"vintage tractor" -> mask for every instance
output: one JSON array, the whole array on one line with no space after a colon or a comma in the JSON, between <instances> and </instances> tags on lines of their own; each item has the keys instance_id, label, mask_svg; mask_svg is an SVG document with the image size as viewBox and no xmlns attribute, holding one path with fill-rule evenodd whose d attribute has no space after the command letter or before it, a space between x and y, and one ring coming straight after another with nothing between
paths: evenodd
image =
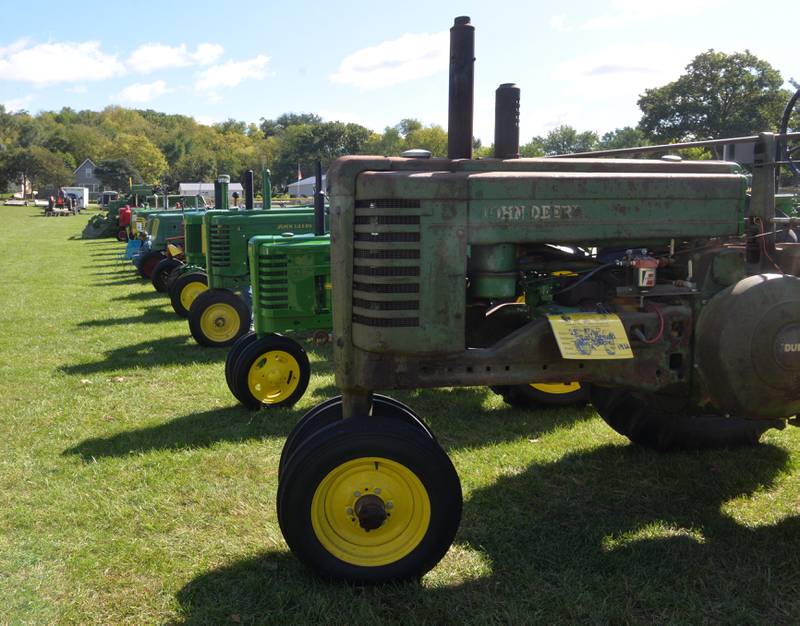
<instances>
[{"instance_id":1,"label":"vintage tractor","mask_svg":"<svg viewBox=\"0 0 800 626\"><path fill-rule=\"evenodd\" d=\"M198 294L207 289L207 277L205 271L205 251L202 233L203 216L206 212L193 211L184 213L184 233L183 264L172 271L167 279L167 290L174 312L181 317L187 317L191 304Z\"/></svg>"},{"instance_id":2,"label":"vintage tractor","mask_svg":"<svg viewBox=\"0 0 800 626\"><path fill-rule=\"evenodd\" d=\"M324 198L321 188L321 169L318 164L314 219L314 234L290 234L252 237L248 245L254 331L241 336L233 345L227 355L225 369L226 380L230 390L239 401L251 408L290 406L299 400L305 392L310 378L310 363L303 346L283 332L314 331L322 340L327 340L331 325L330 236L325 233Z\"/></svg>"},{"instance_id":3,"label":"vintage tractor","mask_svg":"<svg viewBox=\"0 0 800 626\"><path fill-rule=\"evenodd\" d=\"M310 207L256 210L226 210L228 176L221 183L224 208L207 212L203 222L203 234L206 250L206 270L208 289L198 294L189 307L188 321L191 334L199 344L212 347L223 347L231 345L241 336L249 331L251 318L250 305L244 298L249 298L250 276L248 264L248 241L256 235L275 235L285 233L299 234L313 232L314 210ZM251 200L247 199L246 206L251 206Z\"/></svg>"},{"instance_id":4,"label":"vintage tractor","mask_svg":"<svg viewBox=\"0 0 800 626\"><path fill-rule=\"evenodd\" d=\"M287 544L303 562L325 577L356 582L380 582L420 577L448 551L460 521L462 501L459 479L446 453L415 411L375 390L589 381L596 410L611 427L638 444L662 450L755 444L766 429L782 427L800 408L800 244L775 244L775 230L790 226L792 218L775 218L776 136L767 132L749 140L757 140L751 200L748 207L746 176L738 164L727 162L582 158L518 159L519 90L504 84L497 91L495 158L471 160L474 31L467 18L457 18L451 32L448 159L357 157L339 158L329 171L334 352L336 380L342 394L309 410L288 436L280 460L276 513ZM789 132L780 141L800 138Z\"/></svg>"}]
</instances>

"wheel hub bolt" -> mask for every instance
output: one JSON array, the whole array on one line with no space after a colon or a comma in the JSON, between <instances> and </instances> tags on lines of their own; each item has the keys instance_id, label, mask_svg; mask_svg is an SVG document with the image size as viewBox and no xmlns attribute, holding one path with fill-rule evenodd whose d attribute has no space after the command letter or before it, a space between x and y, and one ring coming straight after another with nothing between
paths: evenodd
<instances>
[{"instance_id":1,"label":"wheel hub bolt","mask_svg":"<svg viewBox=\"0 0 800 626\"><path fill-rule=\"evenodd\" d=\"M215 324L217 327L221 327L224 326L225 322L223 318L221 317L219 317L215 319Z\"/></svg>"},{"instance_id":2,"label":"wheel hub bolt","mask_svg":"<svg viewBox=\"0 0 800 626\"><path fill-rule=\"evenodd\" d=\"M383 524L387 517L384 503L382 499L375 495L369 494L361 497L357 500L354 506L355 514L359 521L359 525L366 531L374 530L378 528Z\"/></svg>"}]
</instances>

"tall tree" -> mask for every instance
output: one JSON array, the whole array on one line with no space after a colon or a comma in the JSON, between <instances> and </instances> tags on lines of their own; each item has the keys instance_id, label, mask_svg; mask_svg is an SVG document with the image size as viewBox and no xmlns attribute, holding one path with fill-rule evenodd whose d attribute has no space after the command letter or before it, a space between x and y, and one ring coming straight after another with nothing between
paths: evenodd
<instances>
[{"instance_id":1,"label":"tall tree","mask_svg":"<svg viewBox=\"0 0 800 626\"><path fill-rule=\"evenodd\" d=\"M675 81L661 87L647 89L637 102L643 114L638 127L659 142L686 141L748 135L777 128L782 110L790 94L781 88L783 81L779 72L768 63L747 51L730 55L710 49L694 58L686 67L686 72Z\"/></svg>"},{"instance_id":2,"label":"tall tree","mask_svg":"<svg viewBox=\"0 0 800 626\"><path fill-rule=\"evenodd\" d=\"M119 158L117 159L108 159L100 161L95 168L95 173L105 187L123 192L129 188L129 182L136 183L141 183L142 179L138 172L126 158Z\"/></svg>"}]
</instances>

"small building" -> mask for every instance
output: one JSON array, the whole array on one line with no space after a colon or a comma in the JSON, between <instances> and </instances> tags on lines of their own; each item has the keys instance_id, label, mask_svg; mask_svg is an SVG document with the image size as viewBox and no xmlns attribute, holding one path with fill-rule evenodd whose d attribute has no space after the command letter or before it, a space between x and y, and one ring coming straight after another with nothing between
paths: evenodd
<instances>
[{"instance_id":1,"label":"small building","mask_svg":"<svg viewBox=\"0 0 800 626\"><path fill-rule=\"evenodd\" d=\"M95 172L96 166L92 160L87 158L75 170L74 175L73 186L78 187L83 187L88 188L90 201L95 202L98 198L104 189L100 180L96 177Z\"/></svg>"},{"instance_id":2,"label":"small building","mask_svg":"<svg viewBox=\"0 0 800 626\"><path fill-rule=\"evenodd\" d=\"M179 195L186 196L194 196L199 195L203 196L207 204L214 204L214 183L194 183L179 183ZM244 203L244 194L242 184L237 182L231 182L229 185L229 203L233 206L233 192L237 193L241 203Z\"/></svg>"},{"instance_id":3,"label":"small building","mask_svg":"<svg viewBox=\"0 0 800 626\"><path fill-rule=\"evenodd\" d=\"M288 192L290 197L310 197L314 195L315 181L315 177L312 176L287 185ZM322 187L325 188L326 176L324 173L322 179Z\"/></svg>"}]
</instances>

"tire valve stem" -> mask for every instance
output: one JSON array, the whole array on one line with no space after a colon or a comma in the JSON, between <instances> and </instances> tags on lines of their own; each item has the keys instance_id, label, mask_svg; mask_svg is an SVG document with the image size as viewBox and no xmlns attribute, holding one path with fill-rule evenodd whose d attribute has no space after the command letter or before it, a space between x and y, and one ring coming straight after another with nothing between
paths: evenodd
<instances>
[{"instance_id":1,"label":"tire valve stem","mask_svg":"<svg viewBox=\"0 0 800 626\"><path fill-rule=\"evenodd\" d=\"M355 514L359 521L359 525L367 532L377 529L383 524L387 517L386 509L383 500L379 497L372 494L361 496L354 505Z\"/></svg>"}]
</instances>

